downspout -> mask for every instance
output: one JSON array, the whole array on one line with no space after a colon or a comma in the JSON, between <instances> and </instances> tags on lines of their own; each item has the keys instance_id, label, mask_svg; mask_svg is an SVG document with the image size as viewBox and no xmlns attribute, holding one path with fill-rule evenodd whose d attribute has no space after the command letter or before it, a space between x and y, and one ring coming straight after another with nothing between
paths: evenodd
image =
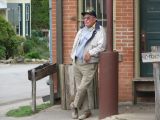
<instances>
[{"instance_id":1,"label":"downspout","mask_svg":"<svg viewBox=\"0 0 160 120\"><path fill-rule=\"evenodd\" d=\"M62 64L63 64L63 11L62 13L63 9L63 5L62 0L56 0L56 43L57 47L56 51L57 57L57 65ZM57 74L57 96L59 99L61 95L60 84L59 76Z\"/></svg>"},{"instance_id":2,"label":"downspout","mask_svg":"<svg viewBox=\"0 0 160 120\"><path fill-rule=\"evenodd\" d=\"M52 52L52 0L49 0L49 30L50 28L49 33L49 50L50 60L50 64L54 63L53 62L52 57L53 59ZM53 75L51 75L49 76L50 84L50 102L53 106L54 104L54 89L53 85L54 87L53 80Z\"/></svg>"},{"instance_id":3,"label":"downspout","mask_svg":"<svg viewBox=\"0 0 160 120\"><path fill-rule=\"evenodd\" d=\"M107 21L107 37L106 35L107 41L107 51L101 53L100 56L99 82L99 111L100 119L104 119L105 117L118 114L118 53L117 51L113 51L113 0L106 0L106 4L107 8L106 7Z\"/></svg>"},{"instance_id":4,"label":"downspout","mask_svg":"<svg viewBox=\"0 0 160 120\"><path fill-rule=\"evenodd\" d=\"M62 13L63 9L62 4L62 0L56 0L56 39L57 51L56 49L57 53L57 64L62 64L63 62L63 11Z\"/></svg>"}]
</instances>

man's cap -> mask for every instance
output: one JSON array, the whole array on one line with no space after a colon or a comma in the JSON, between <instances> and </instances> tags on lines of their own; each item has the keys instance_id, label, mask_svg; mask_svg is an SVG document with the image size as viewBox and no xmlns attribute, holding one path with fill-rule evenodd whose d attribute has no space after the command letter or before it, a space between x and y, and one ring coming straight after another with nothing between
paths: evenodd
<instances>
[{"instance_id":1,"label":"man's cap","mask_svg":"<svg viewBox=\"0 0 160 120\"><path fill-rule=\"evenodd\" d=\"M96 17L96 12L92 9L88 9L80 14L83 16L86 16L84 15L88 14L92 16Z\"/></svg>"}]
</instances>

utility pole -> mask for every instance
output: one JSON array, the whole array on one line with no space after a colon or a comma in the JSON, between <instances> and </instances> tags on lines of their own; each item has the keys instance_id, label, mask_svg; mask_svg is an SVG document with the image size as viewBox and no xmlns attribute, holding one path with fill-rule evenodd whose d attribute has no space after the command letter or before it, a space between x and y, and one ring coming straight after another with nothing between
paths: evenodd
<instances>
[{"instance_id":1,"label":"utility pole","mask_svg":"<svg viewBox=\"0 0 160 120\"><path fill-rule=\"evenodd\" d=\"M107 51L100 54L100 69L99 74L100 78L99 83L99 111L100 111L99 115L100 119L102 119L108 116L114 115L118 114L118 52L114 51L113 50L113 0L106 0L106 4L107 8L106 7L107 19Z\"/></svg>"}]
</instances>

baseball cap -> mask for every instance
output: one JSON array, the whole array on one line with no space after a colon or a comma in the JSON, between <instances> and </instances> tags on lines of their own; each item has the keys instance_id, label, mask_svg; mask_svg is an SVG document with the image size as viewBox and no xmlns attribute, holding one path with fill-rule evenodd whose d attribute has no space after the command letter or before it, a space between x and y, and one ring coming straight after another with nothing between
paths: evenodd
<instances>
[{"instance_id":1,"label":"baseball cap","mask_svg":"<svg viewBox=\"0 0 160 120\"><path fill-rule=\"evenodd\" d=\"M80 14L83 16L86 16L84 15L88 14L92 16L96 17L96 12L92 9L88 9Z\"/></svg>"}]
</instances>

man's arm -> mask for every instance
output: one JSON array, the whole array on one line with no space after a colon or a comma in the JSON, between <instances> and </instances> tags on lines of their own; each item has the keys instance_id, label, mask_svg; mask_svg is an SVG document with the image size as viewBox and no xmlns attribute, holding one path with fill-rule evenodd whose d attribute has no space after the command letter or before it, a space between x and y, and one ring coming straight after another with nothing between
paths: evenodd
<instances>
[{"instance_id":1,"label":"man's arm","mask_svg":"<svg viewBox=\"0 0 160 120\"><path fill-rule=\"evenodd\" d=\"M97 37L98 41L97 39L98 45L92 49L89 50L89 54L92 56L93 56L105 50L106 48L106 33L104 29L103 27L102 30L98 35L98 39Z\"/></svg>"}]
</instances>

